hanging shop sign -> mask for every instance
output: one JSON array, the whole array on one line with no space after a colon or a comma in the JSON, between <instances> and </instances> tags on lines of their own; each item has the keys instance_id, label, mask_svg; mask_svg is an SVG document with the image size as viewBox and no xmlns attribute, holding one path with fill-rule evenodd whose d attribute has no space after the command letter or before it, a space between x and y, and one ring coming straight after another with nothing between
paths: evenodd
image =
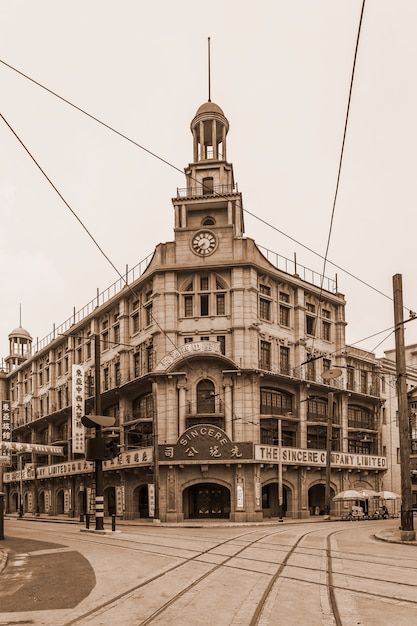
<instances>
[{"instance_id":1,"label":"hanging shop sign","mask_svg":"<svg viewBox=\"0 0 417 626\"><path fill-rule=\"evenodd\" d=\"M1 411L0 416L0 442L11 442L11 416L10 405L9 401L2 401L0 408ZM11 454L2 454L0 457L0 465L11 465Z\"/></svg>"},{"instance_id":2,"label":"hanging shop sign","mask_svg":"<svg viewBox=\"0 0 417 626\"><path fill-rule=\"evenodd\" d=\"M71 461L53 465L45 466L40 466L36 468L36 475L38 479L90 473L94 473L94 463L89 461L81 460L83 461ZM113 459L102 462L104 471L111 470L125 469L131 467L140 467L149 465L153 459L153 449L150 447L123 453ZM35 478L35 472L33 466L26 465L21 476L23 480L30 480ZM20 480L20 471L4 473L4 482L14 482Z\"/></svg>"},{"instance_id":3,"label":"hanging shop sign","mask_svg":"<svg viewBox=\"0 0 417 626\"><path fill-rule=\"evenodd\" d=\"M116 515L121 516L124 514L125 510L125 489L124 485L120 485L116 486Z\"/></svg>"},{"instance_id":4,"label":"hanging shop sign","mask_svg":"<svg viewBox=\"0 0 417 626\"><path fill-rule=\"evenodd\" d=\"M44 454L58 456L63 456L64 454L63 447L59 446L55 446L39 444L0 441L0 450L13 452L25 454L34 452L40 454Z\"/></svg>"},{"instance_id":5,"label":"hanging shop sign","mask_svg":"<svg viewBox=\"0 0 417 626\"><path fill-rule=\"evenodd\" d=\"M81 422L81 418L85 413L85 395L84 372L84 366L80 365L73 365L72 368L72 449L73 453L81 454L85 454L85 432L84 427Z\"/></svg>"},{"instance_id":6,"label":"hanging shop sign","mask_svg":"<svg viewBox=\"0 0 417 626\"><path fill-rule=\"evenodd\" d=\"M331 452L331 466L343 468L358 468L372 470L383 470L387 469L387 461L386 457L351 453ZM282 463L288 465L300 465L321 467L326 465L326 451L309 449L286 448L282 447ZM279 463L279 446L255 445L255 460L260 462L275 463Z\"/></svg>"},{"instance_id":7,"label":"hanging shop sign","mask_svg":"<svg viewBox=\"0 0 417 626\"><path fill-rule=\"evenodd\" d=\"M201 341L199 342L191 342L178 347L165 356L157 365L155 369L156 372L161 372L166 370L176 362L193 355L201 353L205 355L208 354L216 354L221 355L221 347L219 342L215 341Z\"/></svg>"},{"instance_id":8,"label":"hanging shop sign","mask_svg":"<svg viewBox=\"0 0 417 626\"><path fill-rule=\"evenodd\" d=\"M148 485L148 513L149 517L154 517L155 515L155 489L154 484L150 483Z\"/></svg>"},{"instance_id":9,"label":"hanging shop sign","mask_svg":"<svg viewBox=\"0 0 417 626\"><path fill-rule=\"evenodd\" d=\"M190 461L229 462L240 462L253 459L253 444L247 442L237 443L230 440L225 431L216 426L208 424L202 424L189 428L182 434L174 445L159 445L159 456L160 462Z\"/></svg>"},{"instance_id":10,"label":"hanging shop sign","mask_svg":"<svg viewBox=\"0 0 417 626\"><path fill-rule=\"evenodd\" d=\"M244 509L244 488L243 483L238 483L236 486L236 507L239 511Z\"/></svg>"}]
</instances>

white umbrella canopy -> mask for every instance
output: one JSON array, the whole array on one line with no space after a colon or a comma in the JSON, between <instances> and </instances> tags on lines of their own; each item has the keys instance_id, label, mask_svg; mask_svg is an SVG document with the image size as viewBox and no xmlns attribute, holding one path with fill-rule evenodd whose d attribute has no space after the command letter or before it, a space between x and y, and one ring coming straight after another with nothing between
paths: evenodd
<instances>
[{"instance_id":1,"label":"white umbrella canopy","mask_svg":"<svg viewBox=\"0 0 417 626\"><path fill-rule=\"evenodd\" d=\"M333 497L333 501L354 500L358 500L363 499L363 497L360 492L361 491L355 490L346 490L340 492Z\"/></svg>"},{"instance_id":2,"label":"white umbrella canopy","mask_svg":"<svg viewBox=\"0 0 417 626\"><path fill-rule=\"evenodd\" d=\"M377 495L380 499L387 500L396 500L401 498L401 496L400 495L390 491L379 491Z\"/></svg>"},{"instance_id":3,"label":"white umbrella canopy","mask_svg":"<svg viewBox=\"0 0 417 626\"><path fill-rule=\"evenodd\" d=\"M379 494L375 491L371 489L358 489L358 491L360 495L360 499L369 499L374 498L379 496Z\"/></svg>"}]
</instances>

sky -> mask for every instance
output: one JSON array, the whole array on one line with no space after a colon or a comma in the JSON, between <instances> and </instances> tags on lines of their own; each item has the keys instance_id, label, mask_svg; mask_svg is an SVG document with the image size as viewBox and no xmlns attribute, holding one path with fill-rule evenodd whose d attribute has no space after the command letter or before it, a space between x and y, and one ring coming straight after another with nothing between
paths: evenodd
<instances>
[{"instance_id":1,"label":"sky","mask_svg":"<svg viewBox=\"0 0 417 626\"><path fill-rule=\"evenodd\" d=\"M212 99L222 107L229 121L228 152L246 209L323 255L328 234L362 0L274 0L197 3L185 0L146 3L130 0L108 1L0 0L0 57L182 169L192 160L192 138L189 125L199 105L207 100L207 36L212 38ZM417 39L415 35L417 4L414 0L367 0L363 19L340 185L328 258L391 297L393 274L402 273L405 306L417 311L416 233L417 109ZM157 242L173 240L173 213L171 199L185 183L184 176L91 120L0 64L1 112L121 272L150 254ZM22 325L39 340L86 303L118 278L5 125L0 119L0 283L1 287L0 356L8 354L7 334L19 324L19 307L22 303ZM339 291L346 295L347 340L350 344L393 325L393 302L328 264L326 275L338 274ZM258 243L290 259L296 251L298 263L322 273L324 261L246 213L244 230ZM417 321L406 324L406 344L417 342ZM357 345L371 351L387 333ZM376 353L395 346L392 334Z\"/></svg>"}]
</instances>

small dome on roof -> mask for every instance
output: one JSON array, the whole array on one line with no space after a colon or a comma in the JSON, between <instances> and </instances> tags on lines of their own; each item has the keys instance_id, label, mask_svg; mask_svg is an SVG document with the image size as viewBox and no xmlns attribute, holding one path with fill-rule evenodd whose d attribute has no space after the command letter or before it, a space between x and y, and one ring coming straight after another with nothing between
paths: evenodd
<instances>
[{"instance_id":1,"label":"small dome on roof","mask_svg":"<svg viewBox=\"0 0 417 626\"><path fill-rule=\"evenodd\" d=\"M196 115L202 114L205 113L218 113L224 116L224 113L222 109L216 104L213 102L209 101L204 103L197 109Z\"/></svg>"},{"instance_id":2,"label":"small dome on roof","mask_svg":"<svg viewBox=\"0 0 417 626\"><path fill-rule=\"evenodd\" d=\"M8 338L14 337L25 338L32 340L32 337L29 332L22 327L18 327L9 333Z\"/></svg>"}]
</instances>

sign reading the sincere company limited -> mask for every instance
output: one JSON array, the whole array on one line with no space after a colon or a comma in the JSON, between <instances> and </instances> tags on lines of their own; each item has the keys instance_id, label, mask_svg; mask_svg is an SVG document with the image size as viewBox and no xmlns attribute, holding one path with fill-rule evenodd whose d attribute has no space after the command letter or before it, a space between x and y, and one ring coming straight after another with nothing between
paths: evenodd
<instances>
[{"instance_id":1,"label":"sign reading the sincere company limited","mask_svg":"<svg viewBox=\"0 0 417 626\"><path fill-rule=\"evenodd\" d=\"M215 341L201 341L199 342L191 342L180 346L172 351L164 357L162 359L156 366L155 371L164 371L174 364L175 362L200 353L205 353L203 354L211 353L221 355L221 347L219 342Z\"/></svg>"},{"instance_id":2,"label":"sign reading the sincere company limited","mask_svg":"<svg viewBox=\"0 0 417 626\"><path fill-rule=\"evenodd\" d=\"M386 457L377 456L352 453L331 452L331 464L333 467L350 468L359 468L381 470L387 469L387 461ZM307 449L288 448L282 447L282 463L288 465L326 466L326 451L321 450ZM260 462L279 463L279 446L255 445L255 460Z\"/></svg>"}]
</instances>

